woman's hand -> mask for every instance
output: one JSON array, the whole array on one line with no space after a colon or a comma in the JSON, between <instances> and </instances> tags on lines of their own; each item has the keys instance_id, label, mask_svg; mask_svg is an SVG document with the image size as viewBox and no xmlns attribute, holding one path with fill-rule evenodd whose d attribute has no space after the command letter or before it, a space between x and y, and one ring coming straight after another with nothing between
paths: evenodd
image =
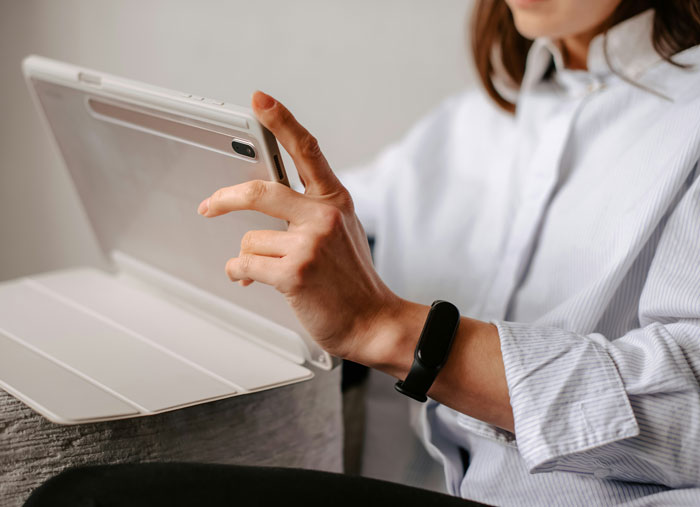
<instances>
[{"instance_id":1,"label":"woman's hand","mask_svg":"<svg viewBox=\"0 0 700 507\"><path fill-rule=\"evenodd\" d=\"M390 343L372 343L371 329L382 321L389 323L401 305L401 300L388 289L374 270L366 235L355 213L350 195L335 176L314 138L283 105L262 92L256 92L252 98L253 109L259 119L275 136L292 157L305 187L304 195L276 182L258 180L220 189L200 204L198 212L208 218L239 210L254 210L289 221L288 231L249 231L242 239L240 253L226 263L226 271L231 280L247 285L255 281L271 285L284 294L300 321L325 350L334 355L366 363L375 361L369 358L392 348Z\"/></svg>"},{"instance_id":2,"label":"woman's hand","mask_svg":"<svg viewBox=\"0 0 700 507\"><path fill-rule=\"evenodd\" d=\"M398 378L404 378L410 369L415 348L429 307L400 299L383 284L373 267L365 233L354 212L351 197L332 172L315 139L301 126L284 106L260 91L253 98L253 108L260 121L271 130L292 157L305 186L305 193L301 194L277 182L254 181L220 189L200 204L199 211L204 216L213 217L237 210L255 210L290 222L288 231L250 231L243 237L239 256L227 261L226 271L231 279L246 285L255 281L272 285L285 295L300 321L325 350L336 356L349 359L381 370ZM433 398L461 412L513 431L513 421L497 329L493 325L463 317L448 360L428 394Z\"/></svg>"}]
</instances>

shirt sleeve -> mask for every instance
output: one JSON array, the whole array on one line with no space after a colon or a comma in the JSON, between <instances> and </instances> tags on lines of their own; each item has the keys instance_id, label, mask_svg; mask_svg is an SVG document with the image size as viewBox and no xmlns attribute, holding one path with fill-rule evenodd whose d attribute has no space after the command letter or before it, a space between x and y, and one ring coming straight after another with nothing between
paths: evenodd
<instances>
[{"instance_id":1,"label":"shirt sleeve","mask_svg":"<svg viewBox=\"0 0 700 507\"><path fill-rule=\"evenodd\" d=\"M620 337L606 337L599 334L579 334L556 328L542 328L527 324L497 321L514 419L518 449L532 474L557 471L592 475L598 478L660 484L672 487L700 486L700 178L696 178L669 218L663 231L641 295L639 310L640 327Z\"/></svg>"}]
</instances>

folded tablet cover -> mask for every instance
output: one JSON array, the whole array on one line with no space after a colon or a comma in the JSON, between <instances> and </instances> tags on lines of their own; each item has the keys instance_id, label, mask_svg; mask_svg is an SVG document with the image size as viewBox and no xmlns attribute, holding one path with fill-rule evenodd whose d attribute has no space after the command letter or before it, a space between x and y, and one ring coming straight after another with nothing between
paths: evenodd
<instances>
[{"instance_id":1,"label":"folded tablet cover","mask_svg":"<svg viewBox=\"0 0 700 507\"><path fill-rule=\"evenodd\" d=\"M223 270L227 258L237 255L242 234L251 229L285 229L284 222L253 212L240 212L208 221L196 214L197 203L216 189L251 179L269 179L268 164L262 164L266 138L250 129L244 115L233 107L212 103L201 106L178 94L36 57L25 60L25 73L54 136L94 232L107 257L120 256L148 266L206 298L229 303L237 312L226 312L226 303L214 305L223 319L210 318L206 312L191 311L144 288L99 270L79 269L0 283L0 385L57 423L117 418L160 411L309 378L311 372L298 364L307 361L327 369L331 359L312 342L281 295L272 288L258 283L244 289L229 282ZM163 119L158 129L103 114L108 108ZM251 143L259 156L253 161L242 157L229 148L233 137ZM269 324L252 328L261 330L256 344L245 315Z\"/></svg>"},{"instance_id":2,"label":"folded tablet cover","mask_svg":"<svg viewBox=\"0 0 700 507\"><path fill-rule=\"evenodd\" d=\"M189 309L97 269L84 268L54 272L0 284L0 385L55 422L73 423L151 414L216 399L282 385L312 377L311 371L252 341L226 323L194 313Z\"/></svg>"}]
</instances>

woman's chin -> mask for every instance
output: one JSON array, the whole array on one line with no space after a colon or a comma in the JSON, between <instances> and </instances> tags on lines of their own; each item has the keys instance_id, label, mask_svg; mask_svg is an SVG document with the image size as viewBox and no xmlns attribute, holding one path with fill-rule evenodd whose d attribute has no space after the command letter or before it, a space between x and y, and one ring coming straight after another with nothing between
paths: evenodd
<instances>
[{"instance_id":1,"label":"woman's chin","mask_svg":"<svg viewBox=\"0 0 700 507\"><path fill-rule=\"evenodd\" d=\"M537 19L519 19L521 16L514 16L515 25L518 32L524 37L528 39L535 39L539 37L547 37L556 38L561 34L558 34L558 30L545 20Z\"/></svg>"}]
</instances>

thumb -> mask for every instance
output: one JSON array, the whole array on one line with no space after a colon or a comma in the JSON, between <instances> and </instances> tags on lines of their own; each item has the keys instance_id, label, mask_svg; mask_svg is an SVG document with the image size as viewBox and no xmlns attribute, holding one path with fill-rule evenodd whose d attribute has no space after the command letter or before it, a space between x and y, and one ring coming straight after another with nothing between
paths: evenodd
<instances>
[{"instance_id":1,"label":"thumb","mask_svg":"<svg viewBox=\"0 0 700 507\"><path fill-rule=\"evenodd\" d=\"M260 91L256 91L253 95L252 100L253 111L263 125L273 133L280 143L291 156L299 172L300 177L306 188L306 194L313 194L322 195L332 193L343 187L331 169L316 140L295 118L285 106L270 96Z\"/></svg>"}]
</instances>

